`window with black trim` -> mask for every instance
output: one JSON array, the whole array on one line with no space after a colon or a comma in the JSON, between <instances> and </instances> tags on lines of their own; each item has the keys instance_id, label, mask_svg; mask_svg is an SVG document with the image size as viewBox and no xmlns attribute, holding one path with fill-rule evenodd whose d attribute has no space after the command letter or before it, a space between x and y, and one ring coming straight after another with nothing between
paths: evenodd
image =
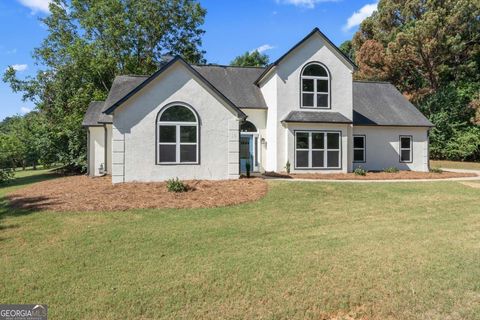
<instances>
[{"instance_id":1,"label":"window with black trim","mask_svg":"<svg viewBox=\"0 0 480 320\"><path fill-rule=\"evenodd\" d=\"M317 63L310 63L303 71L301 77L301 107L306 108L330 108L330 99L329 95L330 81L330 76L327 69L323 66Z\"/></svg>"},{"instance_id":2,"label":"window with black trim","mask_svg":"<svg viewBox=\"0 0 480 320\"><path fill-rule=\"evenodd\" d=\"M340 140L341 136L340 132L307 131L295 131L295 167L301 169L337 169L341 168L340 159L341 142Z\"/></svg>"},{"instance_id":3,"label":"window with black trim","mask_svg":"<svg viewBox=\"0 0 480 320\"><path fill-rule=\"evenodd\" d=\"M410 136L400 136L399 140L400 140L399 144L400 162L412 162L412 152L413 148L412 143L412 137Z\"/></svg>"},{"instance_id":4,"label":"window with black trim","mask_svg":"<svg viewBox=\"0 0 480 320\"><path fill-rule=\"evenodd\" d=\"M161 111L158 117L157 126L158 124L157 141L157 162L161 164L194 164L198 163L198 120L194 111L189 107L182 105L173 105Z\"/></svg>"},{"instance_id":5,"label":"window with black trim","mask_svg":"<svg viewBox=\"0 0 480 320\"><path fill-rule=\"evenodd\" d=\"M362 135L354 135L353 138L353 161L362 163L366 161L366 136Z\"/></svg>"}]
</instances>

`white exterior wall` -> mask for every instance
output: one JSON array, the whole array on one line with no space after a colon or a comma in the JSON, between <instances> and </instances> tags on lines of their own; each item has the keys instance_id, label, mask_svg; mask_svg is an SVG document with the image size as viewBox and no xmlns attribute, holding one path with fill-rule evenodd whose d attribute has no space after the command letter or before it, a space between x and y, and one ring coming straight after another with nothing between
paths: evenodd
<instances>
[{"instance_id":1,"label":"white exterior wall","mask_svg":"<svg viewBox=\"0 0 480 320\"><path fill-rule=\"evenodd\" d=\"M390 167L395 167L401 170L409 170L425 172L429 171L428 138L428 128L418 127L408 127L354 126L353 131L354 135L366 135L366 163L353 163L354 168L361 167L371 171L380 171ZM411 163L401 163L399 155L399 138L404 135L413 137L413 158Z\"/></svg>"},{"instance_id":2,"label":"white exterior wall","mask_svg":"<svg viewBox=\"0 0 480 320\"><path fill-rule=\"evenodd\" d=\"M286 134L286 142L287 158L291 165L291 172L294 173L345 173L350 170L349 161L349 154L350 144L349 135L351 131L351 125L345 124L288 124L288 126L284 128L284 137ZM337 131L341 132L341 169L337 170L325 169L314 169L316 170L303 169L295 170L295 131L304 130ZM281 168L283 169L278 171L285 171L285 168Z\"/></svg>"},{"instance_id":3,"label":"white exterior wall","mask_svg":"<svg viewBox=\"0 0 480 320\"><path fill-rule=\"evenodd\" d=\"M138 94L133 96L114 112L112 160L113 164L112 183L138 181L146 182L153 181L162 181L177 177L181 179L224 179L239 178L239 119L214 94L211 90L193 78L193 74L182 65L178 64L171 67L141 90ZM156 137L157 115L163 107L174 102L182 102L188 104L196 110L200 120L199 149L199 165L164 165L156 164Z\"/></svg>"},{"instance_id":4,"label":"white exterior wall","mask_svg":"<svg viewBox=\"0 0 480 320\"><path fill-rule=\"evenodd\" d=\"M105 130L103 126L96 127L88 127L89 133L89 176L100 176L100 167L102 164L105 169Z\"/></svg>"},{"instance_id":5,"label":"white exterior wall","mask_svg":"<svg viewBox=\"0 0 480 320\"><path fill-rule=\"evenodd\" d=\"M285 149L287 145L285 130L281 122L286 117L290 111L299 110L325 112L336 112L340 113L349 119L353 119L353 88L352 67L345 64L339 54L330 48L317 33L293 51L278 65L272 75L261 83L261 88L268 106L267 131L267 162L266 167L268 171L283 171L287 160L287 154L294 151ZM301 101L300 97L301 93L301 74L303 67L312 62L319 62L326 66L330 73L330 109L308 109L300 108ZM347 148L345 161L341 167L348 169L350 164L347 160L351 157ZM312 125L311 129L317 128L317 125Z\"/></svg>"},{"instance_id":6,"label":"white exterior wall","mask_svg":"<svg viewBox=\"0 0 480 320\"><path fill-rule=\"evenodd\" d=\"M259 159L256 160L259 162L259 171L264 173L265 169L267 155L266 153L267 149L266 147L266 143L261 144L262 138L267 141L267 110L263 109L242 109L243 112L248 116L247 121L249 121L255 125L258 131L259 147Z\"/></svg>"},{"instance_id":7,"label":"white exterior wall","mask_svg":"<svg viewBox=\"0 0 480 320\"><path fill-rule=\"evenodd\" d=\"M277 76L278 75L274 74L267 78L261 86L261 90L265 101L268 108L267 112L266 127L266 144L265 142L266 155L264 165L265 171L276 171L277 167L277 156L278 152L277 145L277 127L278 123L277 108Z\"/></svg>"}]
</instances>

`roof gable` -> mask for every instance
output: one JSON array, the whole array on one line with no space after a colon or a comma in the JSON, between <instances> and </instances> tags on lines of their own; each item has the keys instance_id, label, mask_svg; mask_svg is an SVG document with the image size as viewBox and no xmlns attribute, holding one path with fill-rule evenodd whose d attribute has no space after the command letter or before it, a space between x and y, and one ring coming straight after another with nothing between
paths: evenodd
<instances>
[{"instance_id":1,"label":"roof gable","mask_svg":"<svg viewBox=\"0 0 480 320\"><path fill-rule=\"evenodd\" d=\"M242 118L246 118L246 115L229 99L196 70L181 58L182 57L177 56L164 65L162 67L149 77L137 77L138 79L134 80L130 79L127 81L120 81L125 79L120 78L118 83L123 84L114 89L113 85L108 97L112 96L112 99L108 99L103 112L107 114L112 114L114 110L140 91L151 82L175 64L179 63L193 74L198 80L204 84L221 100L226 103L229 109L239 117Z\"/></svg>"},{"instance_id":2,"label":"roof gable","mask_svg":"<svg viewBox=\"0 0 480 320\"><path fill-rule=\"evenodd\" d=\"M295 45L288 51L274 62L268 66L265 70L257 79L255 82L256 86L262 81L269 72L277 66L288 56L293 53L296 49L316 35L320 36L320 37L330 49L339 55L341 61L350 68L354 70L358 68L354 62L349 58L324 34L318 28L314 28L308 35Z\"/></svg>"}]
</instances>

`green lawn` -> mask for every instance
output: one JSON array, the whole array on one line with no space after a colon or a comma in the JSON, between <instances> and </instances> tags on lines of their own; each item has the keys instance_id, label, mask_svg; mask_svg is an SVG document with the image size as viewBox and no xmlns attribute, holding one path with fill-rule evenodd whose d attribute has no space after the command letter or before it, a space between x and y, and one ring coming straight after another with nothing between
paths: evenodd
<instances>
[{"instance_id":1,"label":"green lawn","mask_svg":"<svg viewBox=\"0 0 480 320\"><path fill-rule=\"evenodd\" d=\"M112 213L41 213L11 211L4 202L0 207L0 302L5 303L44 303L49 305L49 319L219 319L324 319L349 312L356 318L377 319L480 319L480 191L455 182L362 184L344 183L310 183L273 181L266 198L256 203L227 208L188 210L147 210ZM8 191L18 186L0 189L0 197Z\"/></svg>"},{"instance_id":2,"label":"green lawn","mask_svg":"<svg viewBox=\"0 0 480 320\"><path fill-rule=\"evenodd\" d=\"M435 160L430 160L430 166L433 167L445 168L460 169L480 170L480 162L465 162L455 161Z\"/></svg>"}]
</instances>

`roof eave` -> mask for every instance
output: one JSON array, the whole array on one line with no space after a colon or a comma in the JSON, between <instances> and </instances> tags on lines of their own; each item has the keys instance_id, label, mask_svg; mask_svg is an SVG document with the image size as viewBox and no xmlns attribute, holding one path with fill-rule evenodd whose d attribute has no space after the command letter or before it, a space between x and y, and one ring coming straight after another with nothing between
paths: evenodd
<instances>
[{"instance_id":1,"label":"roof eave","mask_svg":"<svg viewBox=\"0 0 480 320\"><path fill-rule=\"evenodd\" d=\"M421 128L432 128L436 126L434 124L426 125L428 124L423 125L415 124L357 124L353 123L354 126L368 126L377 127L375 126L382 127L412 127Z\"/></svg>"},{"instance_id":2,"label":"roof eave","mask_svg":"<svg viewBox=\"0 0 480 320\"><path fill-rule=\"evenodd\" d=\"M327 123L334 124L351 124L354 122L350 121L314 121L302 120L304 121L298 120L283 120L280 122L285 123L312 123L329 124Z\"/></svg>"}]
</instances>

